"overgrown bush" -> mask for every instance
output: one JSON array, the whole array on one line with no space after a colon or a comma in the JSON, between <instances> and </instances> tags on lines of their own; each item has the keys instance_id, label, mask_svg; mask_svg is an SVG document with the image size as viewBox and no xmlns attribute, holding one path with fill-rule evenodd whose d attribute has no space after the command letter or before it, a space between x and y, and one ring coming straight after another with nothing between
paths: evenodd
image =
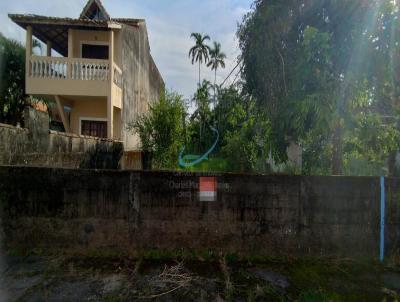
<instances>
[{"instance_id":1,"label":"overgrown bush","mask_svg":"<svg viewBox=\"0 0 400 302\"><path fill-rule=\"evenodd\" d=\"M152 160L153 168L164 169L173 169L177 167L179 153L184 144L184 131L182 119L185 113L185 108L182 96L176 93L165 91L161 96L157 103L150 105L148 114L144 114L134 121L129 124L129 129L139 135L141 142L142 151L147 152L152 154Z\"/></svg>"}]
</instances>

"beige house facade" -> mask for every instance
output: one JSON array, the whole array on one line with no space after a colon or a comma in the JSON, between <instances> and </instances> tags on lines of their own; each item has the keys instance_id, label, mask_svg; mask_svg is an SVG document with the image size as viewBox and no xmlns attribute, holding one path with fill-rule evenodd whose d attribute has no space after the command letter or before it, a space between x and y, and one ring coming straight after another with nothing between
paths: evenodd
<instances>
[{"instance_id":1,"label":"beige house facade","mask_svg":"<svg viewBox=\"0 0 400 302\"><path fill-rule=\"evenodd\" d=\"M141 19L111 18L100 0L89 0L78 19L60 18L33 15L9 14L10 19L26 30L26 93L35 96L54 100L56 104L66 132L78 135L93 136L123 141L125 151L140 151L140 142L137 136L127 129L128 124L147 112L150 103L157 101L164 88L164 83L150 53L150 49L145 21ZM34 55L32 51L32 39L38 39L47 46L46 55Z\"/></svg>"}]
</instances>

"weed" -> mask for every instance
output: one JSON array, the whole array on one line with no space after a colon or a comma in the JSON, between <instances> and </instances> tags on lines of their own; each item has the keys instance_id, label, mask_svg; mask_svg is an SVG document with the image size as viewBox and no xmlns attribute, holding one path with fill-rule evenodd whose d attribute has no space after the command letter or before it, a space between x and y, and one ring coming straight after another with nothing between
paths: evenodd
<instances>
[{"instance_id":1,"label":"weed","mask_svg":"<svg viewBox=\"0 0 400 302\"><path fill-rule=\"evenodd\" d=\"M103 302L122 302L122 301L118 296L112 295L111 296L105 297L103 300Z\"/></svg>"},{"instance_id":2,"label":"weed","mask_svg":"<svg viewBox=\"0 0 400 302\"><path fill-rule=\"evenodd\" d=\"M231 281L230 275L229 268L225 259L226 258L222 258L220 262L221 271L222 271L224 277L225 283L225 301L229 302L233 300L235 292L235 289L233 284Z\"/></svg>"},{"instance_id":3,"label":"weed","mask_svg":"<svg viewBox=\"0 0 400 302\"><path fill-rule=\"evenodd\" d=\"M299 299L300 302L329 302L342 301L339 295L335 293L329 293L322 290L308 290L301 293Z\"/></svg>"},{"instance_id":4,"label":"weed","mask_svg":"<svg viewBox=\"0 0 400 302\"><path fill-rule=\"evenodd\" d=\"M225 260L228 264L234 263L239 261L239 259L240 259L238 254L234 253L229 253L224 256Z\"/></svg>"}]
</instances>

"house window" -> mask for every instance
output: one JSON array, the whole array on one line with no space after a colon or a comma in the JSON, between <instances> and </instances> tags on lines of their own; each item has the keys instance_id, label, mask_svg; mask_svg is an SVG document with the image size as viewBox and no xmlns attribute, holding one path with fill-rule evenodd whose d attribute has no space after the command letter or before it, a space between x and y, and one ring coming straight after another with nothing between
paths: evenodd
<instances>
[{"instance_id":1,"label":"house window","mask_svg":"<svg viewBox=\"0 0 400 302\"><path fill-rule=\"evenodd\" d=\"M109 49L108 45L87 44L86 44L82 44L82 58L93 59L101 59L108 60L109 56Z\"/></svg>"},{"instance_id":2,"label":"house window","mask_svg":"<svg viewBox=\"0 0 400 302\"><path fill-rule=\"evenodd\" d=\"M107 138L107 123L108 122L104 121L103 121L81 120L81 134L84 135L102 138Z\"/></svg>"}]
</instances>

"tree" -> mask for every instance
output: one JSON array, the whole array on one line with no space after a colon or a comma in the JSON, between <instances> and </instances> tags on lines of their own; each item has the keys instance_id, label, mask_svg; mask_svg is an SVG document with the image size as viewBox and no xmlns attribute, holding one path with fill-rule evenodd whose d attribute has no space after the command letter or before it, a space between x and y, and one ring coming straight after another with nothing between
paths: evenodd
<instances>
[{"instance_id":1,"label":"tree","mask_svg":"<svg viewBox=\"0 0 400 302\"><path fill-rule=\"evenodd\" d=\"M207 133L207 137L204 137L206 130L211 123L212 117L210 106L210 92L211 84L208 80L203 80L202 84L198 88L195 94L193 99L196 103L196 109L190 118L190 131L191 135L192 145L196 144L198 146L196 152L202 152L205 146L207 146L212 137L211 133Z\"/></svg>"},{"instance_id":2,"label":"tree","mask_svg":"<svg viewBox=\"0 0 400 302\"><path fill-rule=\"evenodd\" d=\"M400 103L400 29L399 25L400 13L400 5L398 1L381 1L374 3L374 9L369 12L369 19L373 21L370 26L365 27L365 34L366 38L363 43L363 47L360 52L361 55L364 59L361 65L364 69L369 86L369 90L372 102L370 107L374 113L380 115L379 119L386 129L394 128L398 130L400 123L399 119ZM393 150L393 145L388 155L388 173L391 177L395 174L396 158L398 147ZM390 143L389 142L382 146L382 149L386 149Z\"/></svg>"},{"instance_id":3,"label":"tree","mask_svg":"<svg viewBox=\"0 0 400 302\"><path fill-rule=\"evenodd\" d=\"M43 50L42 47L42 45L38 40L34 39L32 41L32 50L34 51L36 48L39 52L39 55L41 55Z\"/></svg>"},{"instance_id":4,"label":"tree","mask_svg":"<svg viewBox=\"0 0 400 302\"><path fill-rule=\"evenodd\" d=\"M18 124L23 124L23 111L26 105L29 105L33 100L28 98L25 92L25 48L19 42L5 37L0 33L0 122L14 125ZM33 49L39 49L41 52L41 45L35 38L32 42Z\"/></svg>"},{"instance_id":5,"label":"tree","mask_svg":"<svg viewBox=\"0 0 400 302\"><path fill-rule=\"evenodd\" d=\"M23 111L27 103L25 92L25 48L18 42L7 38L0 34L0 122L15 125L23 122Z\"/></svg>"},{"instance_id":6,"label":"tree","mask_svg":"<svg viewBox=\"0 0 400 302\"><path fill-rule=\"evenodd\" d=\"M214 105L215 107L216 97L216 79L217 69L220 67L225 68L225 61L226 57L225 53L221 52L221 44L217 42L214 41L213 46L214 47L210 49L209 55L210 53L210 60L208 64L207 65L209 68L211 65L211 70L213 70L215 74L214 75Z\"/></svg>"},{"instance_id":7,"label":"tree","mask_svg":"<svg viewBox=\"0 0 400 302\"><path fill-rule=\"evenodd\" d=\"M195 45L191 48L189 52L189 56L191 59L193 64L196 62L200 63L199 64L199 80L198 85L200 88L201 82L201 65L204 60L204 63L208 63L210 47L204 43L211 38L207 35L203 35L199 33L192 33L191 36L195 41Z\"/></svg>"},{"instance_id":8,"label":"tree","mask_svg":"<svg viewBox=\"0 0 400 302\"><path fill-rule=\"evenodd\" d=\"M327 92L332 92L331 82L334 75L331 69L333 64L331 54L330 35L318 30L313 23L318 23L313 14L317 14L317 9L308 8L312 4L303 5L297 1L286 1L280 2L265 0L255 2L255 10L247 16L238 31L240 47L242 51L243 71L245 82L245 90L254 97L260 109L264 111L272 126L272 133L274 144L272 153L275 161L279 163L287 160L286 150L290 142L300 140L307 132L325 119L322 113L334 106L335 95Z\"/></svg>"},{"instance_id":9,"label":"tree","mask_svg":"<svg viewBox=\"0 0 400 302\"><path fill-rule=\"evenodd\" d=\"M185 133L182 121L182 118L185 114L185 108L182 96L176 93L165 91L158 102L150 106L148 114L140 116L137 121L129 123L129 129L139 135L141 141L142 151L152 153L153 164L156 168L165 169L174 169L177 165L179 152L182 148L185 141Z\"/></svg>"},{"instance_id":10,"label":"tree","mask_svg":"<svg viewBox=\"0 0 400 302\"><path fill-rule=\"evenodd\" d=\"M388 92L392 100L399 99L394 89L388 89L390 71L389 62L394 62L399 43L395 25L399 15L398 5L394 1L334 0L283 1L256 0L255 9L246 16L238 31L239 42L242 54L245 89L256 101L260 110L264 111L271 124L274 160L278 161L286 161L286 146L292 141L302 144L306 152L305 159L311 161L304 166L310 167L316 163L316 155L322 155L321 161L330 162L330 173L335 174L343 174L343 157L346 151L345 140L351 129L346 128L355 117L356 112L348 110L357 99L360 91L369 92L369 102L383 108L383 91ZM383 119L379 118L375 124L383 123ZM373 104L367 111L373 111ZM371 141L363 141L367 146ZM365 152L372 149L362 148ZM360 127L364 124L354 123ZM395 88L400 85L390 85Z\"/></svg>"},{"instance_id":11,"label":"tree","mask_svg":"<svg viewBox=\"0 0 400 302\"><path fill-rule=\"evenodd\" d=\"M255 101L249 96L240 91L237 87L222 88L218 94L218 103L214 110L214 114L219 117L218 127L221 139L220 146L220 153L229 164L230 171L247 172L264 172L268 170L267 165L267 161L270 151L270 131L271 127L269 122L262 113L257 109Z\"/></svg>"}]
</instances>

